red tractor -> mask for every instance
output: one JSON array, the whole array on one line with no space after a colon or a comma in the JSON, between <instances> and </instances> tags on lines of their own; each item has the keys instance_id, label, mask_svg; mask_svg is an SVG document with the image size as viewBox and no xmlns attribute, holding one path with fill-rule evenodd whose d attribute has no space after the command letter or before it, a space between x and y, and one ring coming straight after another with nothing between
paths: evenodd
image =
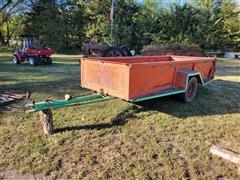
<instances>
[{"instance_id":1,"label":"red tractor","mask_svg":"<svg viewBox=\"0 0 240 180\"><path fill-rule=\"evenodd\" d=\"M50 56L55 53L54 51L49 48L43 47L45 46L40 45L38 36L32 35L19 35L20 40L20 46L23 48L18 48L18 44L19 45L18 41L16 42L13 54L13 63L15 64L19 64L25 61L25 60L29 62L29 64L34 66L40 64L52 64L52 60Z\"/></svg>"}]
</instances>

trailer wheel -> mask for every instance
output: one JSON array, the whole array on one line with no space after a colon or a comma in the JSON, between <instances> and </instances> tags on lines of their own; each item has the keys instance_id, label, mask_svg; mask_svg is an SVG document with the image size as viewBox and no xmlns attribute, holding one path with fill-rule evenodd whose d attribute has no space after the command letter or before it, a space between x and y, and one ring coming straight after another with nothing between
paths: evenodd
<instances>
[{"instance_id":1,"label":"trailer wheel","mask_svg":"<svg viewBox=\"0 0 240 180\"><path fill-rule=\"evenodd\" d=\"M125 54L124 50L118 47L110 47L104 51L102 55L102 57L112 57L125 56Z\"/></svg>"},{"instance_id":2,"label":"trailer wheel","mask_svg":"<svg viewBox=\"0 0 240 180\"><path fill-rule=\"evenodd\" d=\"M16 64L20 64L20 62L17 56L14 56L13 59L13 63Z\"/></svg>"},{"instance_id":3,"label":"trailer wheel","mask_svg":"<svg viewBox=\"0 0 240 180\"><path fill-rule=\"evenodd\" d=\"M34 66L37 65L37 59L34 57L29 57L28 60L30 65Z\"/></svg>"},{"instance_id":4,"label":"trailer wheel","mask_svg":"<svg viewBox=\"0 0 240 180\"><path fill-rule=\"evenodd\" d=\"M178 95L179 100L184 101L182 102L188 103L192 102L195 97L197 90L197 84L198 86L197 78L195 77L191 77L193 78L190 78L187 86L187 90L185 92Z\"/></svg>"}]
</instances>

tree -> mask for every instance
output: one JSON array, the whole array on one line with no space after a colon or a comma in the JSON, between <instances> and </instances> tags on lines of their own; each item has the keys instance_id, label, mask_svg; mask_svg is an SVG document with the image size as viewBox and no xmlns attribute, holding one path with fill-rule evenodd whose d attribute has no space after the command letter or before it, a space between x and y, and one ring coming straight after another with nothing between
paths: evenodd
<instances>
[{"instance_id":1,"label":"tree","mask_svg":"<svg viewBox=\"0 0 240 180\"><path fill-rule=\"evenodd\" d=\"M87 3L84 4L85 9L84 14L85 23L84 26L84 30L87 40L89 40L93 37L95 36L97 38L98 42L104 42L109 41L109 31L111 24L109 17L110 9L111 4L109 0L94 0L96 1L91 1Z\"/></svg>"},{"instance_id":2,"label":"tree","mask_svg":"<svg viewBox=\"0 0 240 180\"><path fill-rule=\"evenodd\" d=\"M20 17L21 12L23 12L26 8L26 6L27 0L2 0L0 4L0 44L9 46L9 41L15 31L15 26L16 26L20 25L18 24L15 17L13 16L18 16ZM7 37L4 36L3 28L6 28L6 33L5 33ZM15 23L12 22L15 21ZM6 38L6 42L5 40ZM14 24L16 25L13 25Z\"/></svg>"},{"instance_id":3,"label":"tree","mask_svg":"<svg viewBox=\"0 0 240 180\"><path fill-rule=\"evenodd\" d=\"M141 6L140 6L134 2L127 1L121 0L123 1L119 1L116 3L115 12L115 17L113 22L114 26L113 32L114 36L114 43L118 45L124 45L131 49L135 49L139 51L142 46L142 41L140 40L143 33L142 28L140 23L141 17ZM108 30L108 31L110 35L110 30Z\"/></svg>"},{"instance_id":4,"label":"tree","mask_svg":"<svg viewBox=\"0 0 240 180\"><path fill-rule=\"evenodd\" d=\"M85 20L84 24L85 28L84 29L86 37L86 41L93 37L97 37L98 42L103 43L108 43L118 45L124 45L130 48L139 49L142 47L142 43L141 39L142 33L142 28L140 23L141 15L141 6L133 1L119 0L115 1L113 22L111 22L110 18L110 13L111 3L107 0L98 0L92 1L84 4L85 8L84 16ZM112 43L111 30L113 24L113 41Z\"/></svg>"},{"instance_id":5,"label":"tree","mask_svg":"<svg viewBox=\"0 0 240 180\"><path fill-rule=\"evenodd\" d=\"M238 47L236 42L239 42L239 13L236 9L237 5L234 1L226 0L220 8L215 1L197 1L197 3L188 4L188 3L182 5L178 4L172 4L170 9L162 10L158 16L156 28L153 32L153 42L158 44L171 42L175 42L194 43L200 45L204 49L219 50L223 50L228 48L232 49Z\"/></svg>"},{"instance_id":6,"label":"tree","mask_svg":"<svg viewBox=\"0 0 240 180\"><path fill-rule=\"evenodd\" d=\"M239 7L234 0L223 0L220 8L216 0L207 0L203 1L193 0L186 0L187 3L181 3L177 0L170 1L160 0L153 1L151 0L145 0L143 4L133 0L115 0L113 27L113 43L117 45L126 45L132 49L141 50L142 46L147 44L154 43L158 44L175 42L194 43L199 45L204 49L240 49L239 44L240 40L239 36L240 22ZM92 37L96 37L99 43L111 42L111 33L112 23L109 18L111 3L109 0L13 0L9 5L8 0L4 0L0 4L1 12L0 21L5 23L0 24L0 42L5 43L15 36L15 27L19 26L19 22L23 22L24 28L21 32L40 35L42 42L58 51L76 49L80 49L83 42L89 41ZM19 16L18 10L29 1L31 2L29 9L23 8L24 15ZM20 3L16 7L16 3ZM16 28L21 30L22 28Z\"/></svg>"},{"instance_id":7,"label":"tree","mask_svg":"<svg viewBox=\"0 0 240 180\"><path fill-rule=\"evenodd\" d=\"M82 3L78 3L78 4L73 1L67 0L57 0L59 1L51 0L39 0L33 3L32 7L30 12L26 13L26 18L24 22L25 26L24 31L31 34L35 34L40 36L43 44L47 45L51 47L57 51L61 51L68 50L74 48L80 48L83 38L83 12L84 12Z\"/></svg>"},{"instance_id":8,"label":"tree","mask_svg":"<svg viewBox=\"0 0 240 180\"><path fill-rule=\"evenodd\" d=\"M0 2L0 6L1 4L0 8L0 12L1 12L8 6L12 3L12 0L8 0L4 1L4 0Z\"/></svg>"},{"instance_id":9,"label":"tree","mask_svg":"<svg viewBox=\"0 0 240 180\"><path fill-rule=\"evenodd\" d=\"M232 47L235 51L240 50L240 8L237 4L236 2L227 0L223 3L220 13L220 17L222 18L224 35L224 39L226 40L224 44L225 45L224 49L230 49L231 51Z\"/></svg>"}]
</instances>

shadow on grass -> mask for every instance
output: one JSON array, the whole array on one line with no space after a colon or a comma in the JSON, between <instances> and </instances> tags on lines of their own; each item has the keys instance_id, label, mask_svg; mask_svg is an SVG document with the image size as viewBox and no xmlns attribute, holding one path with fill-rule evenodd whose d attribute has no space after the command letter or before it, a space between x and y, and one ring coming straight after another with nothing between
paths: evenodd
<instances>
[{"instance_id":1,"label":"shadow on grass","mask_svg":"<svg viewBox=\"0 0 240 180\"><path fill-rule=\"evenodd\" d=\"M4 67L0 65L0 70L2 74L0 77L0 92L6 92L4 91L14 90L26 92L46 94L50 97L60 93L58 93L58 89L59 90L69 89L69 91L81 91L79 80L80 79L79 66L78 64L66 64L58 63L50 65L46 65L32 66L26 63L18 65L11 64L7 64L3 63Z\"/></svg>"},{"instance_id":2,"label":"shadow on grass","mask_svg":"<svg viewBox=\"0 0 240 180\"><path fill-rule=\"evenodd\" d=\"M135 106L131 106L130 108L126 109L117 115L111 122L107 123L92 124L88 125L81 125L73 126L69 127L59 128L55 130L55 133L58 133L68 131L73 131L85 129L86 130L92 130L96 129L97 130L111 128L118 126L122 126L126 124L127 123L129 119L136 118L136 113L140 112L142 110Z\"/></svg>"},{"instance_id":3,"label":"shadow on grass","mask_svg":"<svg viewBox=\"0 0 240 180\"><path fill-rule=\"evenodd\" d=\"M228 81L216 80L213 84L205 88L199 87L197 96L195 100L191 103L183 103L176 100L176 96L172 96L164 97L146 101L140 103L134 104L120 113L108 123L93 124L87 125L76 125L76 126L60 128L56 129L56 133L60 132L80 130L84 129L89 130L97 130L115 127L124 125L131 120L140 119L141 117L136 115L141 112L151 111L153 113L159 112L167 114L178 118L182 120L189 117L198 116L222 115L226 114L239 113L240 109L239 103L240 93L239 94L240 87L240 83ZM219 88L221 89L219 92Z\"/></svg>"},{"instance_id":4,"label":"shadow on grass","mask_svg":"<svg viewBox=\"0 0 240 180\"><path fill-rule=\"evenodd\" d=\"M45 70L46 68L50 69L54 69L59 67L64 73L64 69L62 68L66 67L70 69L72 68L70 67L77 67L80 65L78 64L70 64L58 63L54 63L50 65L42 65L32 66L27 63L23 63L21 64L16 65L14 64L2 64L4 65L4 69L2 66L1 71L3 73L13 73L11 72L18 73L24 73L29 74L34 73L38 73Z\"/></svg>"},{"instance_id":5,"label":"shadow on grass","mask_svg":"<svg viewBox=\"0 0 240 180\"><path fill-rule=\"evenodd\" d=\"M2 105L0 105L0 115L7 112L13 112L17 109L22 109L24 107L26 100L18 100L10 103L6 103Z\"/></svg>"},{"instance_id":6,"label":"shadow on grass","mask_svg":"<svg viewBox=\"0 0 240 180\"><path fill-rule=\"evenodd\" d=\"M239 97L240 99L240 83L236 82L229 81L223 80L215 80L214 82L206 87L199 86L197 94L193 102L189 103L184 103L177 100L177 95L155 99L139 103L137 104L147 111L149 110L154 111L165 113L182 119L195 116L199 116L220 115L238 113L240 110Z\"/></svg>"},{"instance_id":7,"label":"shadow on grass","mask_svg":"<svg viewBox=\"0 0 240 180\"><path fill-rule=\"evenodd\" d=\"M68 58L56 57L58 58L53 58L53 62L60 63L64 62L64 64L67 62L75 63L79 63L79 62L81 58L81 57L74 59L70 58L72 59Z\"/></svg>"},{"instance_id":8,"label":"shadow on grass","mask_svg":"<svg viewBox=\"0 0 240 180\"><path fill-rule=\"evenodd\" d=\"M57 80L48 80L46 76L46 81L39 81L35 82L27 81L29 82L24 81L12 84L1 84L0 87L0 92L11 91L16 90L20 92L39 93L48 95L49 97L50 98L54 96L59 95L59 90L63 90L65 89L67 93L69 89L71 90L70 92L80 91L78 92L80 93L82 89L79 84L79 76L77 75L75 75L75 77L70 76L72 75L64 75L64 77ZM2 77L1 80L2 82L7 81L12 82L10 81L14 81L14 79L10 77L11 78L6 77Z\"/></svg>"}]
</instances>

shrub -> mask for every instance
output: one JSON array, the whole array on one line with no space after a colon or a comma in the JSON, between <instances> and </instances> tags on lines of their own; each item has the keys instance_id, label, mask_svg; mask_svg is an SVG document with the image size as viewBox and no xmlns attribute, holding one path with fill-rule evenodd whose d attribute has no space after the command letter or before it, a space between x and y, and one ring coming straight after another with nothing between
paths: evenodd
<instances>
[{"instance_id":1,"label":"shrub","mask_svg":"<svg viewBox=\"0 0 240 180\"><path fill-rule=\"evenodd\" d=\"M201 51L201 48L196 44L192 44L176 43L170 43L166 44L153 44L147 45L143 47L143 51Z\"/></svg>"}]
</instances>

